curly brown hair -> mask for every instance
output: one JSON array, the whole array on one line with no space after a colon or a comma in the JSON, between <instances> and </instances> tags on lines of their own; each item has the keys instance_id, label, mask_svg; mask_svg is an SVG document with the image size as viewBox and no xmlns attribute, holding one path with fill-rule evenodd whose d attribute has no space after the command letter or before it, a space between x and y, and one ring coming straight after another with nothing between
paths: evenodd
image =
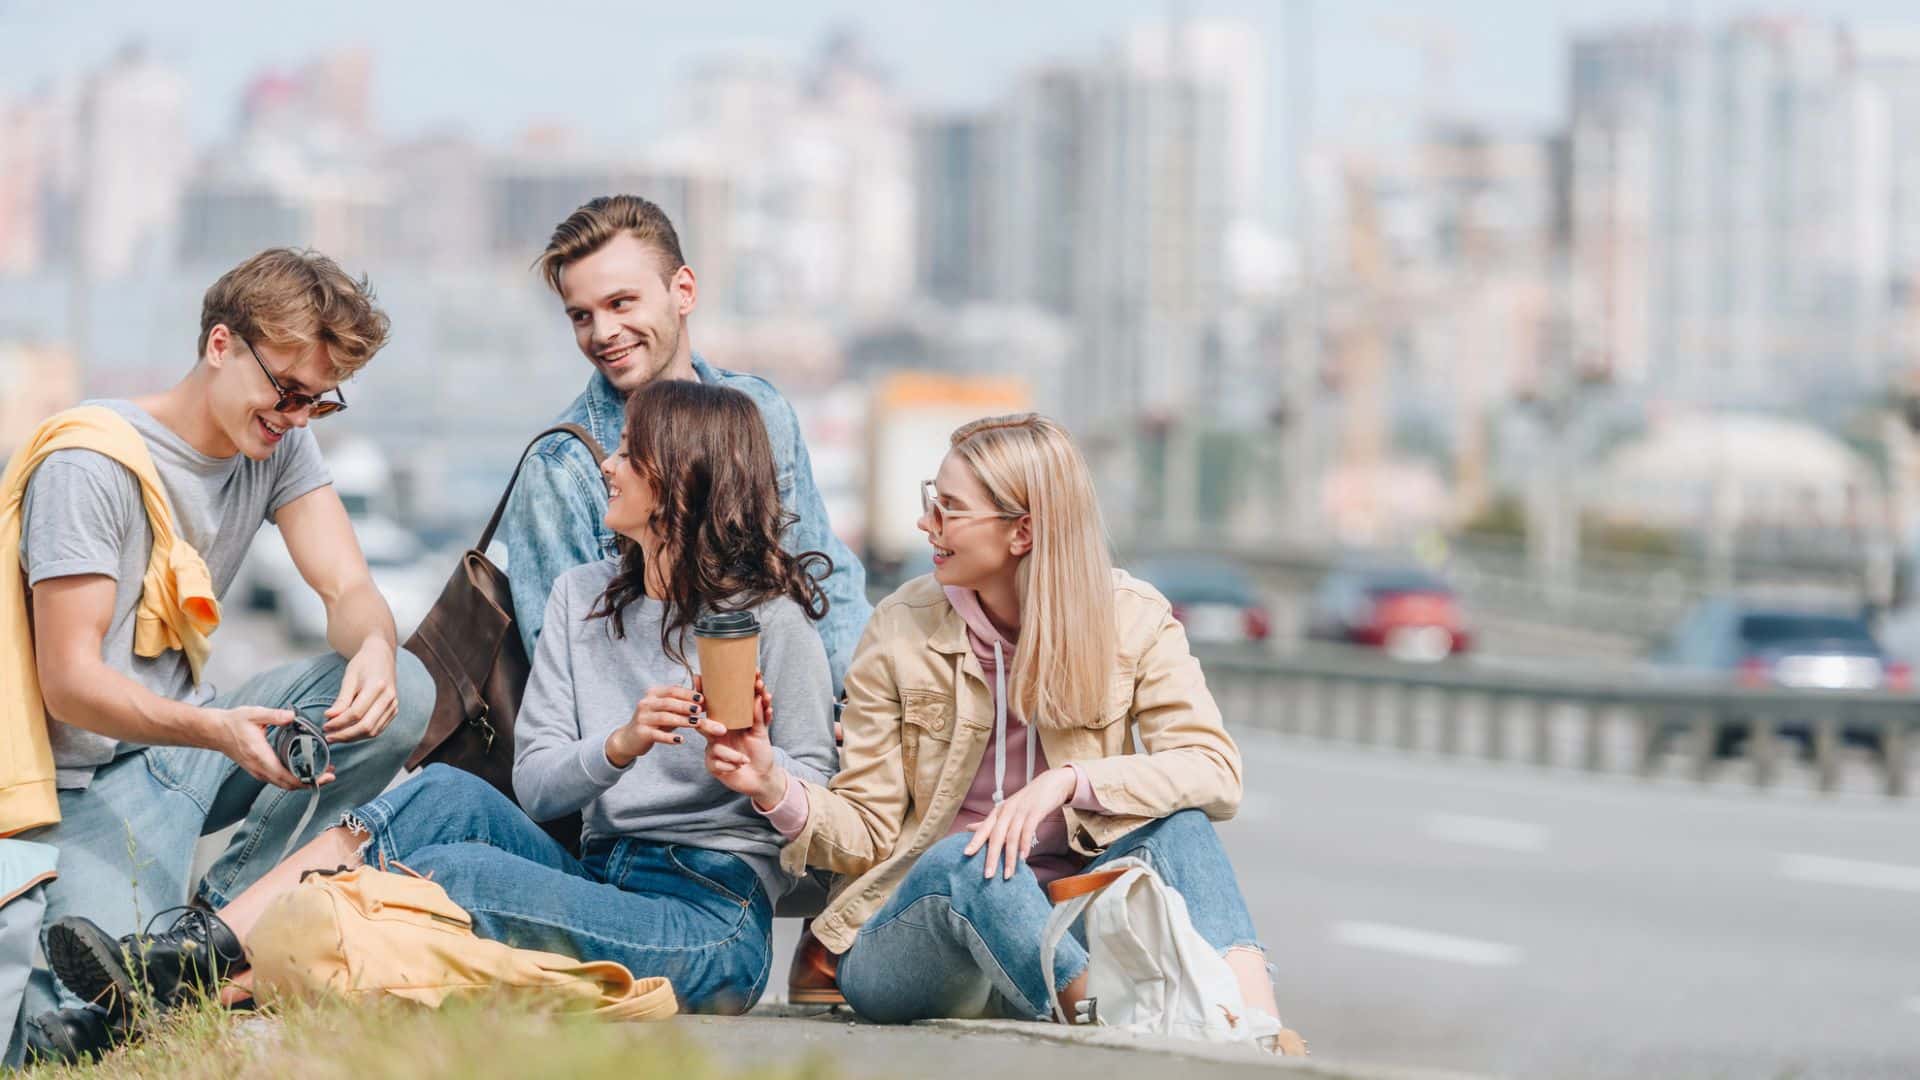
<instances>
[{"instance_id":1,"label":"curly brown hair","mask_svg":"<svg viewBox=\"0 0 1920 1080\"><path fill-rule=\"evenodd\" d=\"M654 489L657 504L648 524L663 538L670 563L660 641L665 655L686 666L680 639L701 612L746 610L778 595L792 598L814 620L825 618L829 601L820 582L833 571L830 557L819 551L790 554L781 545L782 534L796 518L781 508L771 444L756 405L740 391L683 380L656 380L628 396L623 449L635 471ZM623 610L646 594L646 561L640 545L623 541L620 568L587 616L611 618L615 636L624 638Z\"/></svg>"}]
</instances>

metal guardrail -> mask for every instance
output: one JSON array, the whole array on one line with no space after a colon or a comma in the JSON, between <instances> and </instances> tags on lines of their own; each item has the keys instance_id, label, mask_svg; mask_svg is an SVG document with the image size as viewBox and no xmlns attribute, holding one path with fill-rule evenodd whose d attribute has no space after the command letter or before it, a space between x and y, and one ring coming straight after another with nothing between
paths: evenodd
<instances>
[{"instance_id":1,"label":"metal guardrail","mask_svg":"<svg viewBox=\"0 0 1920 1080\"><path fill-rule=\"evenodd\" d=\"M1755 785L1764 789L1779 781L1786 750L1805 741L1819 791L1833 792L1840 784L1843 749L1849 740L1877 745L1876 780L1887 795L1901 798L1909 791L1909 750L1920 733L1920 696L1879 692L1799 691L1632 683L1633 674L1610 678L1564 678L1524 672L1490 672L1447 663L1429 666L1319 653L1279 657L1240 651L1201 653L1209 685L1230 723L1246 723L1283 733L1493 760L1517 760L1593 771L1657 775L1668 749L1684 750L1689 774L1702 784L1714 778L1728 744L1745 742L1745 764Z\"/></svg>"},{"instance_id":2,"label":"metal guardrail","mask_svg":"<svg viewBox=\"0 0 1920 1080\"><path fill-rule=\"evenodd\" d=\"M1667 631L1694 603L1716 591L1699 561L1587 552L1567 583L1540 582L1519 544L1465 536L1451 543L1443 573L1460 591L1469 609L1518 619L1565 625L1648 641ZM1287 589L1305 594L1342 558L1334 550L1229 543L1214 537L1144 536L1122 548L1129 557L1193 551L1234 559L1273 583L1285 581ZM1741 592L1783 596L1796 593L1801 600L1834 607L1844 598L1857 607L1864 588L1858 570L1819 569L1748 562L1740 564L1726 588Z\"/></svg>"}]
</instances>

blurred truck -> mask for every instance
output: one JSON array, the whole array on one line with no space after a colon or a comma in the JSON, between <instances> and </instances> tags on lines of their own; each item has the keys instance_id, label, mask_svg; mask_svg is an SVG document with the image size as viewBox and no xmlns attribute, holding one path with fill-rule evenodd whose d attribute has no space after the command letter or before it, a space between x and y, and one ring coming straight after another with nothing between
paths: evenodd
<instances>
[{"instance_id":1,"label":"blurred truck","mask_svg":"<svg viewBox=\"0 0 1920 1080\"><path fill-rule=\"evenodd\" d=\"M875 593L885 593L909 578L931 570L930 548L915 524L921 516L920 483L933 477L949 447L952 430L981 417L1031 410L1031 389L1025 379L918 372L893 372L878 379L873 386L870 403L865 491L865 526L862 558Z\"/></svg>"}]
</instances>

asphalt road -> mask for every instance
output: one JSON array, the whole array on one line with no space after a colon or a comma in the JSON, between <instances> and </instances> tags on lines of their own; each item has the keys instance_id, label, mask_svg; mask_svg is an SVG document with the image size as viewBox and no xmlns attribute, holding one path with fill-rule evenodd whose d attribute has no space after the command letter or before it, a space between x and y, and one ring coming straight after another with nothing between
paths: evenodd
<instances>
[{"instance_id":1,"label":"asphalt road","mask_svg":"<svg viewBox=\"0 0 1920 1080\"><path fill-rule=\"evenodd\" d=\"M1733 775L1703 791L1687 784L1429 758L1279 737L1239 726L1249 792L1242 815L1222 829L1276 968L1283 1018L1309 1038L1322 1062L1423 1067L1531 1077L1920 1077L1920 799L1894 804L1859 789L1826 800L1786 781L1783 791L1755 792ZM231 677L287 657L287 648L253 625L217 657ZM786 957L799 923L781 919L769 1001L783 997Z\"/></svg>"},{"instance_id":2,"label":"asphalt road","mask_svg":"<svg viewBox=\"0 0 1920 1080\"><path fill-rule=\"evenodd\" d=\"M1331 1060L1425 1066L1532 1077L1771 1076L1920 1077L1920 807L1859 798L1822 801L1792 793L1696 792L1677 787L1470 763L1434 761L1250 734L1242 736L1250 794L1242 815L1222 829L1276 967L1283 1016Z\"/></svg>"}]
</instances>

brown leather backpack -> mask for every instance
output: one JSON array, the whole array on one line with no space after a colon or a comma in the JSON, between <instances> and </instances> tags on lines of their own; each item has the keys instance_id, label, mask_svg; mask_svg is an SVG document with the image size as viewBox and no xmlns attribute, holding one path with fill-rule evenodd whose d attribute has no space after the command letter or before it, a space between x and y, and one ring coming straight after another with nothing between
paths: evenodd
<instances>
[{"instance_id":1,"label":"brown leather backpack","mask_svg":"<svg viewBox=\"0 0 1920 1080\"><path fill-rule=\"evenodd\" d=\"M516 626L508 577L485 556L526 458L538 441L553 433L566 433L582 442L599 465L606 455L592 435L577 424L561 424L543 431L528 444L475 548L466 551L437 601L404 646L421 660L436 682L436 702L424 736L406 763L409 769L433 763L445 763L479 775L511 799L515 720L531 667ZM581 818L576 814L541 825L570 852L578 852Z\"/></svg>"}]
</instances>

